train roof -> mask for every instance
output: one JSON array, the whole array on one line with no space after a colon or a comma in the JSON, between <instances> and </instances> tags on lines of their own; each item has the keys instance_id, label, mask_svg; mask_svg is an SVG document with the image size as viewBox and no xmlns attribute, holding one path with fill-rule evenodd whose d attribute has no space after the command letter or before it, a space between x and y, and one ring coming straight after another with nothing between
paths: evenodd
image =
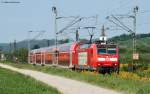
<instances>
[{"instance_id":1,"label":"train roof","mask_svg":"<svg viewBox=\"0 0 150 94\"><path fill-rule=\"evenodd\" d=\"M33 53L37 53L40 52L38 53L43 52L50 52L54 51L56 46L54 44L53 46L45 47L37 49L32 50L29 52ZM59 44L57 48L58 48L59 51L64 52L69 52L72 45L76 43L74 42L72 43Z\"/></svg>"}]
</instances>

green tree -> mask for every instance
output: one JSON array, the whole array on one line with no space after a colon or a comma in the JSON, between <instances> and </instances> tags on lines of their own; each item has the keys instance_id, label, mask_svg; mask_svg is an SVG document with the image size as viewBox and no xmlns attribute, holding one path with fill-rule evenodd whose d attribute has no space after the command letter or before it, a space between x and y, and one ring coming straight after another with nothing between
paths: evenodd
<instances>
[{"instance_id":1,"label":"green tree","mask_svg":"<svg viewBox=\"0 0 150 94\"><path fill-rule=\"evenodd\" d=\"M69 39L63 39L58 41L59 43L60 44L69 43Z\"/></svg>"},{"instance_id":2,"label":"green tree","mask_svg":"<svg viewBox=\"0 0 150 94\"><path fill-rule=\"evenodd\" d=\"M13 52L13 59L18 62L24 63L27 62L28 58L27 60L28 56L28 50L26 48L23 48L19 49ZM16 59L17 60L15 60L15 59Z\"/></svg>"},{"instance_id":3,"label":"green tree","mask_svg":"<svg viewBox=\"0 0 150 94\"><path fill-rule=\"evenodd\" d=\"M32 49L37 49L41 47L37 44L35 45L34 45Z\"/></svg>"}]
</instances>

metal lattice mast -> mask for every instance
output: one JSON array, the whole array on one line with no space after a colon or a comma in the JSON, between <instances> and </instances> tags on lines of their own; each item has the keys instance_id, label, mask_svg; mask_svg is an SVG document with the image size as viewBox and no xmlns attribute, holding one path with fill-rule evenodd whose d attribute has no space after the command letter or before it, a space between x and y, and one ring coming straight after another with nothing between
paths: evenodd
<instances>
[{"instance_id":1,"label":"metal lattice mast","mask_svg":"<svg viewBox=\"0 0 150 94\"><path fill-rule=\"evenodd\" d=\"M138 6L136 6L133 11L134 13L134 21L133 26L134 24L134 29L133 32L134 30L133 41L133 54L136 54L136 28L137 18Z\"/></svg>"},{"instance_id":2,"label":"metal lattice mast","mask_svg":"<svg viewBox=\"0 0 150 94\"><path fill-rule=\"evenodd\" d=\"M55 21L54 25L55 23L54 29L55 27L55 50L56 50L54 54L55 54L55 62L53 60L53 64L54 66L54 62L57 66L58 62L58 52L57 54L58 50L57 52L58 46L58 40L57 27L57 18L58 16L57 9L54 5L54 7L52 7L52 11L54 12L55 16Z\"/></svg>"}]
</instances>

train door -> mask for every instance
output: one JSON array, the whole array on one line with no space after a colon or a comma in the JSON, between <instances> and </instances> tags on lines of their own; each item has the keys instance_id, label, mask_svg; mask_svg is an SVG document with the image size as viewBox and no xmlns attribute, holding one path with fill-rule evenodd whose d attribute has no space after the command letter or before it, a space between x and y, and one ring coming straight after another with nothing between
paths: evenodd
<instances>
[{"instance_id":1,"label":"train door","mask_svg":"<svg viewBox=\"0 0 150 94\"><path fill-rule=\"evenodd\" d=\"M82 70L87 69L88 69L88 50L86 49L80 49L78 52L78 58L77 60L78 64L78 68L80 69L84 69Z\"/></svg>"},{"instance_id":2,"label":"train door","mask_svg":"<svg viewBox=\"0 0 150 94\"><path fill-rule=\"evenodd\" d=\"M73 54L71 50L70 53L70 61L69 68L72 68L73 66L73 61L72 63L73 57L72 59Z\"/></svg>"}]
</instances>

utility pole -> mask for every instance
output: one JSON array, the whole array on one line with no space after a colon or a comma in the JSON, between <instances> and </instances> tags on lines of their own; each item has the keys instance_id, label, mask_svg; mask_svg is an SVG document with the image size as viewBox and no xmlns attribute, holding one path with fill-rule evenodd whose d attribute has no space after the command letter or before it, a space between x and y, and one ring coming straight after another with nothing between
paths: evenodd
<instances>
[{"instance_id":1,"label":"utility pole","mask_svg":"<svg viewBox=\"0 0 150 94\"><path fill-rule=\"evenodd\" d=\"M133 44L134 44L133 48L134 46L133 50L134 48L133 52L134 51L133 53L136 53L136 28L137 18L138 6L135 7L133 13L134 11L134 21L133 26L134 24L134 30L133 30L135 34L133 35L134 39Z\"/></svg>"},{"instance_id":2,"label":"utility pole","mask_svg":"<svg viewBox=\"0 0 150 94\"><path fill-rule=\"evenodd\" d=\"M57 9L54 5L52 8L53 13L54 11L55 17L55 21L54 25L55 23L54 29L55 27L55 53L54 51L55 58L54 56L55 60L53 61L53 65L58 65L58 41L57 28L57 18L58 16ZM54 63L54 61L55 61L55 62Z\"/></svg>"},{"instance_id":3,"label":"utility pole","mask_svg":"<svg viewBox=\"0 0 150 94\"><path fill-rule=\"evenodd\" d=\"M11 54L12 52L12 43L10 41L9 46L9 50Z\"/></svg>"},{"instance_id":4,"label":"utility pole","mask_svg":"<svg viewBox=\"0 0 150 94\"><path fill-rule=\"evenodd\" d=\"M30 33L33 31L28 31L28 44L27 42L28 48L28 62L30 65L30 48L31 50L30 43Z\"/></svg>"},{"instance_id":5,"label":"utility pole","mask_svg":"<svg viewBox=\"0 0 150 94\"><path fill-rule=\"evenodd\" d=\"M134 28L133 26L133 33L134 31L133 36L133 57L132 60L133 58L132 63L132 72L134 69L133 70L134 60L137 60L139 58L139 54L137 53L136 44L136 30L137 18L138 6L136 6L135 8L134 6L133 13L134 13L133 20L134 18L133 24Z\"/></svg>"},{"instance_id":6,"label":"utility pole","mask_svg":"<svg viewBox=\"0 0 150 94\"><path fill-rule=\"evenodd\" d=\"M17 44L15 39L14 41L14 52L15 52L17 48Z\"/></svg>"},{"instance_id":7,"label":"utility pole","mask_svg":"<svg viewBox=\"0 0 150 94\"><path fill-rule=\"evenodd\" d=\"M108 43L107 42L106 31L105 33L106 30L104 25L103 24L101 31L100 41L104 44Z\"/></svg>"},{"instance_id":8,"label":"utility pole","mask_svg":"<svg viewBox=\"0 0 150 94\"><path fill-rule=\"evenodd\" d=\"M17 49L16 40L14 40L13 45L13 59L16 63L18 59L18 54Z\"/></svg>"},{"instance_id":9,"label":"utility pole","mask_svg":"<svg viewBox=\"0 0 150 94\"><path fill-rule=\"evenodd\" d=\"M79 30L77 28L76 33L76 42L79 42Z\"/></svg>"},{"instance_id":10,"label":"utility pole","mask_svg":"<svg viewBox=\"0 0 150 94\"><path fill-rule=\"evenodd\" d=\"M49 48L50 44L50 40L47 40L47 45Z\"/></svg>"}]
</instances>

